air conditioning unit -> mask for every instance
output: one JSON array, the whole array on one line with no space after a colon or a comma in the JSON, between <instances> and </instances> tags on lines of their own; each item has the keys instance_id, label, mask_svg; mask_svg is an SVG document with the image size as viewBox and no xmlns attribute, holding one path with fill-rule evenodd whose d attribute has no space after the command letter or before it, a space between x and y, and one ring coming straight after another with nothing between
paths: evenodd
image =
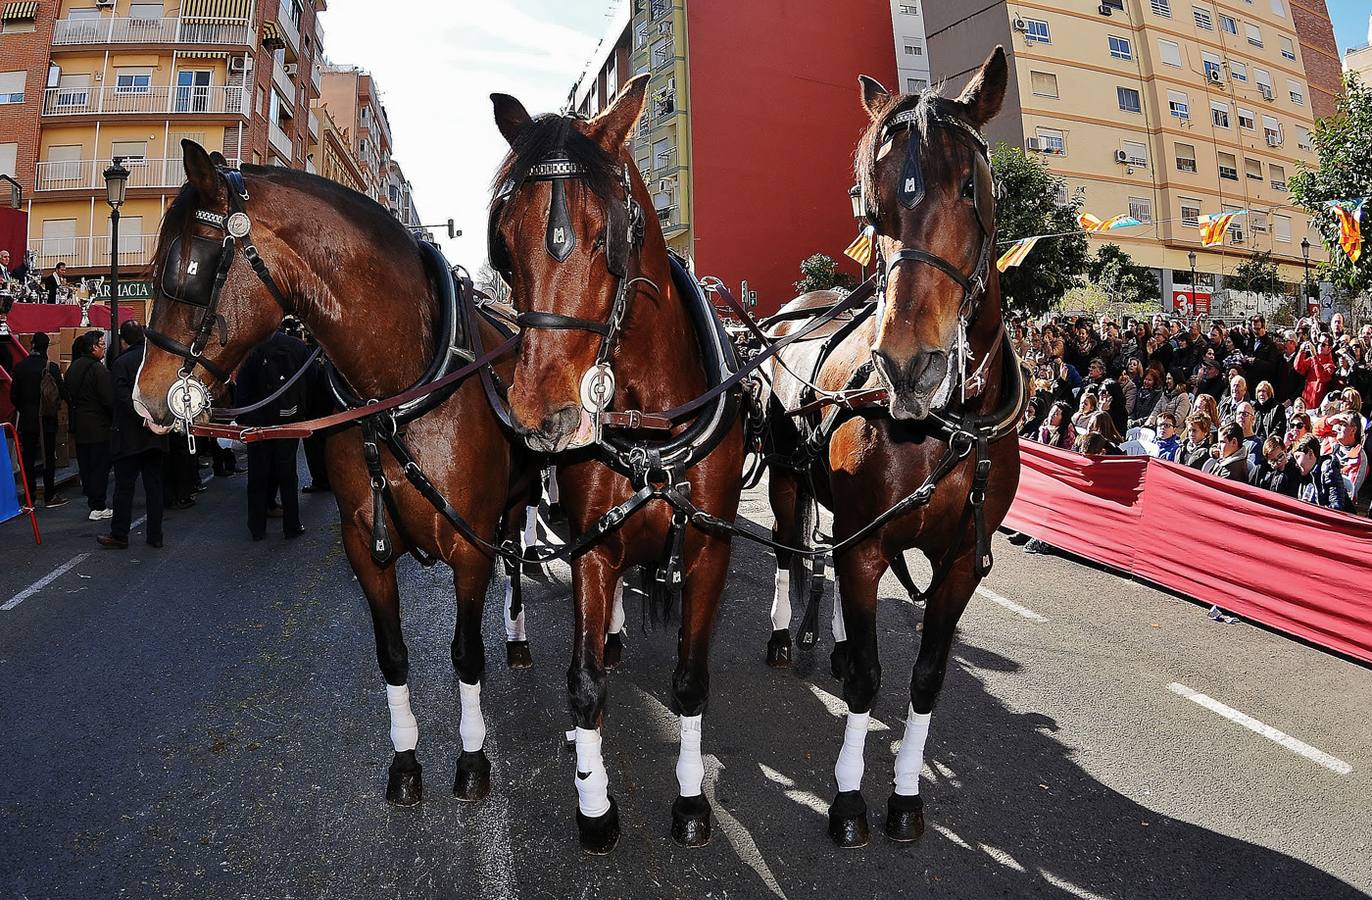
<instances>
[{"instance_id":1,"label":"air conditioning unit","mask_svg":"<svg viewBox=\"0 0 1372 900\"><path fill-rule=\"evenodd\" d=\"M1112 7L1106 4L1101 4L1098 8L1098 12L1103 16L1112 16L1113 12Z\"/></svg>"},{"instance_id":2,"label":"air conditioning unit","mask_svg":"<svg viewBox=\"0 0 1372 900\"><path fill-rule=\"evenodd\" d=\"M116 0L96 0L96 7L111 7L115 6Z\"/></svg>"},{"instance_id":3,"label":"air conditioning unit","mask_svg":"<svg viewBox=\"0 0 1372 900\"><path fill-rule=\"evenodd\" d=\"M1264 99L1270 102L1275 100L1275 97L1273 89L1270 85L1264 84L1259 84L1258 86L1259 92Z\"/></svg>"},{"instance_id":4,"label":"air conditioning unit","mask_svg":"<svg viewBox=\"0 0 1372 900\"><path fill-rule=\"evenodd\" d=\"M1115 161L1120 164L1124 164L1128 163L1129 159L1127 152L1123 150L1115 150Z\"/></svg>"},{"instance_id":5,"label":"air conditioning unit","mask_svg":"<svg viewBox=\"0 0 1372 900\"><path fill-rule=\"evenodd\" d=\"M1023 18L1016 16L1011 23L1015 31L1022 32L1027 31L1027 23Z\"/></svg>"},{"instance_id":6,"label":"air conditioning unit","mask_svg":"<svg viewBox=\"0 0 1372 900\"><path fill-rule=\"evenodd\" d=\"M1208 78L1211 83L1222 84L1224 80L1222 72L1217 69L1208 69Z\"/></svg>"},{"instance_id":7,"label":"air conditioning unit","mask_svg":"<svg viewBox=\"0 0 1372 900\"><path fill-rule=\"evenodd\" d=\"M665 178L658 181L658 191L661 193L669 193L675 190L676 184L674 178Z\"/></svg>"},{"instance_id":8,"label":"air conditioning unit","mask_svg":"<svg viewBox=\"0 0 1372 900\"><path fill-rule=\"evenodd\" d=\"M228 61L228 71L232 73L241 73L248 71L248 59L245 57L231 57Z\"/></svg>"},{"instance_id":9,"label":"air conditioning unit","mask_svg":"<svg viewBox=\"0 0 1372 900\"><path fill-rule=\"evenodd\" d=\"M1280 136L1273 134L1266 134L1266 142L1268 146L1277 147L1281 145L1281 140Z\"/></svg>"},{"instance_id":10,"label":"air conditioning unit","mask_svg":"<svg viewBox=\"0 0 1372 900\"><path fill-rule=\"evenodd\" d=\"M1036 137L1030 137L1026 139L1026 149L1035 152L1043 152L1046 146L1045 142L1042 138Z\"/></svg>"},{"instance_id":11,"label":"air conditioning unit","mask_svg":"<svg viewBox=\"0 0 1372 900\"><path fill-rule=\"evenodd\" d=\"M287 63L283 65L283 69L286 76L291 77L297 77L299 70L299 63Z\"/></svg>"}]
</instances>

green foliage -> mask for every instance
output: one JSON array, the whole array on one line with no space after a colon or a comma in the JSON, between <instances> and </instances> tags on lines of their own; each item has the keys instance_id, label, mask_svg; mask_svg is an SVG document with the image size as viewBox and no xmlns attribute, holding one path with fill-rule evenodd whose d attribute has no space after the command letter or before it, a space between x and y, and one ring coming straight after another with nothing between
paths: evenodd
<instances>
[{"instance_id":1,"label":"green foliage","mask_svg":"<svg viewBox=\"0 0 1372 900\"><path fill-rule=\"evenodd\" d=\"M793 285L799 295L812 291L838 288L850 290L856 285L851 276L839 270L837 262L830 256L820 253L816 253L801 262L800 267L803 278Z\"/></svg>"},{"instance_id":2,"label":"green foliage","mask_svg":"<svg viewBox=\"0 0 1372 900\"><path fill-rule=\"evenodd\" d=\"M1021 149L1002 142L992 150L991 163L1004 193L997 204L997 256L1009 247L1007 242L1034 235L1070 233L1066 236L1040 240L1023 264L999 274L1004 304L1014 311L1035 314L1046 312L1077 284L1077 278L1087 270L1089 256L1086 237L1077 220L1082 200L1073 197L1065 207L1056 202L1062 180L1052 174L1042 162L1029 156Z\"/></svg>"},{"instance_id":3,"label":"green foliage","mask_svg":"<svg viewBox=\"0 0 1372 900\"><path fill-rule=\"evenodd\" d=\"M1317 120L1312 139L1319 159L1319 168L1298 167L1289 184L1293 199L1314 214L1313 221L1329 250L1330 262L1321 265L1320 275L1349 293L1360 294L1372 289L1372 254L1366 247L1358 264L1352 264L1338 245L1339 229L1336 216L1324 206L1325 202L1372 196L1372 89L1350 72L1346 77L1346 91L1339 97L1336 113L1327 119ZM1372 203L1363 215L1365 235L1372 229Z\"/></svg>"},{"instance_id":4,"label":"green foliage","mask_svg":"<svg viewBox=\"0 0 1372 900\"><path fill-rule=\"evenodd\" d=\"M1144 303L1160 299L1159 279L1149 267L1136 265L1128 254L1116 244L1104 244L1098 248L1095 256L1088 261L1087 272L1090 281L1104 292L1113 302L1131 304Z\"/></svg>"},{"instance_id":5,"label":"green foliage","mask_svg":"<svg viewBox=\"0 0 1372 900\"><path fill-rule=\"evenodd\" d=\"M1276 263L1271 260L1271 251L1264 251L1254 255L1237 266L1232 274L1227 277L1227 283L1235 289L1265 295L1283 293Z\"/></svg>"}]
</instances>

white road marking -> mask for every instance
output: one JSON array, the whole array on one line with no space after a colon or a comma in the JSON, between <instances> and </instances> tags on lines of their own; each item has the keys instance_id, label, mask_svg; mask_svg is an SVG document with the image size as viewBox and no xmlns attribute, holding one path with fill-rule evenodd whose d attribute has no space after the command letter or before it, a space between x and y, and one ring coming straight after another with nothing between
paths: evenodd
<instances>
[{"instance_id":1,"label":"white road marking","mask_svg":"<svg viewBox=\"0 0 1372 900\"><path fill-rule=\"evenodd\" d=\"M1353 770L1351 765L1212 698L1178 683L1170 683L1169 688L1172 692L1216 713L1270 740L1301 756L1311 760L1341 775L1347 775Z\"/></svg>"},{"instance_id":2,"label":"white road marking","mask_svg":"<svg viewBox=\"0 0 1372 900\"><path fill-rule=\"evenodd\" d=\"M836 718L846 718L848 711L845 701L813 684L808 684L809 689L821 702L830 714ZM886 731L890 730L888 726L874 717L869 719L868 732Z\"/></svg>"},{"instance_id":3,"label":"white road marking","mask_svg":"<svg viewBox=\"0 0 1372 900\"><path fill-rule=\"evenodd\" d=\"M0 611L7 611L11 610L30 597L85 560L91 554L87 552L78 555L28 587L16 594L0 607Z\"/></svg>"},{"instance_id":4,"label":"white road marking","mask_svg":"<svg viewBox=\"0 0 1372 900\"><path fill-rule=\"evenodd\" d=\"M979 848L995 861L1001 865L1022 873L1026 872L1025 868L1007 852L993 846L983 843L979 843Z\"/></svg>"},{"instance_id":5,"label":"white road marking","mask_svg":"<svg viewBox=\"0 0 1372 900\"><path fill-rule=\"evenodd\" d=\"M940 824L934 823L929 826L956 845L964 849L972 850L972 846L950 829Z\"/></svg>"},{"instance_id":6,"label":"white road marking","mask_svg":"<svg viewBox=\"0 0 1372 900\"><path fill-rule=\"evenodd\" d=\"M785 796L795 802L827 817L828 811L828 804L815 794L796 788L793 780L784 774L763 764L759 763L759 768L767 779L783 787Z\"/></svg>"},{"instance_id":7,"label":"white road marking","mask_svg":"<svg viewBox=\"0 0 1372 900\"><path fill-rule=\"evenodd\" d=\"M715 795L715 784L718 779L718 772L724 768L716 756L707 753L703 758L709 776L704 783L703 790L726 837L741 860L755 871L770 891L781 900L787 900L786 895L746 827L719 803Z\"/></svg>"},{"instance_id":8,"label":"white road marking","mask_svg":"<svg viewBox=\"0 0 1372 900\"><path fill-rule=\"evenodd\" d=\"M1070 894L1083 900L1106 900L1106 898L1079 886L1044 869L1040 868L1039 873L1047 882Z\"/></svg>"},{"instance_id":9,"label":"white road marking","mask_svg":"<svg viewBox=\"0 0 1372 900\"><path fill-rule=\"evenodd\" d=\"M989 600L1025 618L1038 623L1045 623L1049 620L1040 614L1017 602L1001 595L987 588L979 586L976 590L977 593Z\"/></svg>"}]
</instances>

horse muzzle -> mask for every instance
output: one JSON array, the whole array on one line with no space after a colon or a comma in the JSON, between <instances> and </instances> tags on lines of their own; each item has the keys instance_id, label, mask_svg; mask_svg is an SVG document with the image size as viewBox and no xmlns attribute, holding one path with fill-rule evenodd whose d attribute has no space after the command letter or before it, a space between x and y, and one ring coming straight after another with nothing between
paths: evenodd
<instances>
[{"instance_id":1,"label":"horse muzzle","mask_svg":"<svg viewBox=\"0 0 1372 900\"><path fill-rule=\"evenodd\" d=\"M545 415L538 427L528 428L515 421L516 430L529 448L538 453L551 455L582 447L593 441L593 423L589 415L578 403L568 403Z\"/></svg>"},{"instance_id":2,"label":"horse muzzle","mask_svg":"<svg viewBox=\"0 0 1372 900\"><path fill-rule=\"evenodd\" d=\"M951 377L950 354L943 350L920 350L904 360L898 360L884 350L872 348L872 357L875 370L890 395L889 410L893 418L899 420L921 420L932 411L947 404L951 390Z\"/></svg>"}]
</instances>

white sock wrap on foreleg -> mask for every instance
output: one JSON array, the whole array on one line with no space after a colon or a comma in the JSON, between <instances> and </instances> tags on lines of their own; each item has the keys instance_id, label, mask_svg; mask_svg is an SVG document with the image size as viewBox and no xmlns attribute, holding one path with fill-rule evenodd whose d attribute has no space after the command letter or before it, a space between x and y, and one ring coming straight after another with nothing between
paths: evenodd
<instances>
[{"instance_id":1,"label":"white sock wrap on foreleg","mask_svg":"<svg viewBox=\"0 0 1372 900\"><path fill-rule=\"evenodd\" d=\"M857 713L848 711L843 742L834 770L835 777L839 792L860 790L864 769L864 752L871 712Z\"/></svg>"},{"instance_id":2,"label":"white sock wrap on foreleg","mask_svg":"<svg viewBox=\"0 0 1372 900\"><path fill-rule=\"evenodd\" d=\"M702 716L680 716L680 747L676 771L681 797L694 797L701 795L704 773L704 768L701 753L702 727Z\"/></svg>"},{"instance_id":3,"label":"white sock wrap on foreleg","mask_svg":"<svg viewBox=\"0 0 1372 900\"><path fill-rule=\"evenodd\" d=\"M538 521L538 506L528 506L526 509L526 519L522 537L524 549L527 549L536 545L538 541L537 525Z\"/></svg>"},{"instance_id":4,"label":"white sock wrap on foreleg","mask_svg":"<svg viewBox=\"0 0 1372 900\"><path fill-rule=\"evenodd\" d=\"M773 631L788 629L791 621L790 572L789 567L778 567L776 571L774 599L771 608L771 618Z\"/></svg>"},{"instance_id":5,"label":"white sock wrap on foreleg","mask_svg":"<svg viewBox=\"0 0 1372 900\"><path fill-rule=\"evenodd\" d=\"M607 634L619 634L622 630L625 620L624 602L623 598L624 590L624 583L621 577L616 583L612 603Z\"/></svg>"},{"instance_id":6,"label":"white sock wrap on foreleg","mask_svg":"<svg viewBox=\"0 0 1372 900\"><path fill-rule=\"evenodd\" d=\"M840 593L837 581L835 583L833 613L831 628L835 643L846 641L846 629L842 609Z\"/></svg>"},{"instance_id":7,"label":"white sock wrap on foreleg","mask_svg":"<svg viewBox=\"0 0 1372 900\"><path fill-rule=\"evenodd\" d=\"M601 748L601 736L598 730L575 727L576 784L579 800L579 809L583 815L592 818L604 815L610 808L608 793L608 776L603 763Z\"/></svg>"},{"instance_id":8,"label":"white sock wrap on foreleg","mask_svg":"<svg viewBox=\"0 0 1372 900\"><path fill-rule=\"evenodd\" d=\"M547 477L545 485L545 494L550 505L559 503L559 492L557 478L557 466L549 466L547 470Z\"/></svg>"},{"instance_id":9,"label":"white sock wrap on foreleg","mask_svg":"<svg viewBox=\"0 0 1372 900\"><path fill-rule=\"evenodd\" d=\"M483 748L486 730L481 709L481 683L470 685L459 680L460 712L460 735L463 752L476 752Z\"/></svg>"},{"instance_id":10,"label":"white sock wrap on foreleg","mask_svg":"<svg viewBox=\"0 0 1372 900\"><path fill-rule=\"evenodd\" d=\"M894 793L904 796L913 796L919 794L919 779L923 767L924 751L930 727L931 713L915 714L912 705L908 708L905 730L895 762Z\"/></svg>"},{"instance_id":11,"label":"white sock wrap on foreleg","mask_svg":"<svg viewBox=\"0 0 1372 900\"><path fill-rule=\"evenodd\" d=\"M505 587L504 616L505 629L508 641L521 641L526 640L525 621L525 610L522 606L520 613L517 618L511 619L509 615L513 599L513 579L507 579Z\"/></svg>"},{"instance_id":12,"label":"white sock wrap on foreleg","mask_svg":"<svg viewBox=\"0 0 1372 900\"><path fill-rule=\"evenodd\" d=\"M386 689L390 718L390 736L396 753L413 750L417 747L418 731L417 721L411 709L408 685L395 686L387 684Z\"/></svg>"}]
</instances>

